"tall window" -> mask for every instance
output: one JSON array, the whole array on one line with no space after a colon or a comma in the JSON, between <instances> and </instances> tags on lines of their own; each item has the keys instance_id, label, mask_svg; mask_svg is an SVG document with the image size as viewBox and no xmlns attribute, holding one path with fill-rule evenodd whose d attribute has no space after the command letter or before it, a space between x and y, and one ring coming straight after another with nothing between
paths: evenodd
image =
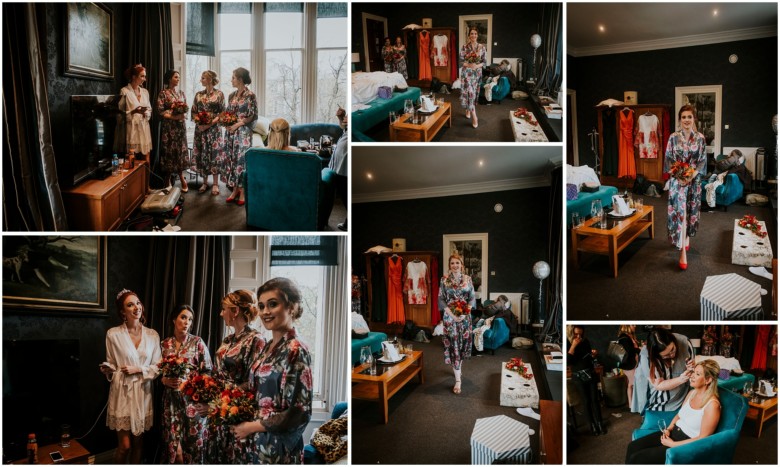
<instances>
[{"instance_id":1,"label":"tall window","mask_svg":"<svg viewBox=\"0 0 780 467\"><path fill-rule=\"evenodd\" d=\"M227 100L230 94L235 90L231 83L232 73L237 67L242 67L250 71L251 77L252 63L252 4L220 3L218 11L218 28L219 34L218 49L220 82L217 87L224 93L227 106ZM252 89L256 90L254 76L252 76Z\"/></svg>"},{"instance_id":2,"label":"tall window","mask_svg":"<svg viewBox=\"0 0 780 467\"><path fill-rule=\"evenodd\" d=\"M209 57L201 55L186 54L186 64L185 75L182 80L185 95L188 101L187 105L192 106L194 99L196 93L203 89L200 80L203 72L210 69ZM193 148L195 124L187 114L186 124L188 147Z\"/></svg>"},{"instance_id":3,"label":"tall window","mask_svg":"<svg viewBox=\"0 0 780 467\"><path fill-rule=\"evenodd\" d=\"M316 122L337 122L335 114L339 105L346 108L347 36L344 32L348 27L345 3L317 3L316 37L317 57L317 85Z\"/></svg>"},{"instance_id":4,"label":"tall window","mask_svg":"<svg viewBox=\"0 0 780 467\"><path fill-rule=\"evenodd\" d=\"M302 70L303 44L303 3L274 4L265 4L266 10L264 19L265 31L264 35L265 55L265 112L267 116L284 118L293 124L302 122L302 94L304 77Z\"/></svg>"}]
</instances>

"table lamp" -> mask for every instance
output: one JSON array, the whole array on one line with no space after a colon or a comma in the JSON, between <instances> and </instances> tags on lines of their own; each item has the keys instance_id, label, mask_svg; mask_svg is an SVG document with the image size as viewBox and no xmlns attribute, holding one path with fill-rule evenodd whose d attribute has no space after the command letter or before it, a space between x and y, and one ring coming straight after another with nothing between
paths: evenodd
<instances>
[{"instance_id":1,"label":"table lamp","mask_svg":"<svg viewBox=\"0 0 780 467\"><path fill-rule=\"evenodd\" d=\"M355 53L351 53L352 71L353 72L357 71L356 70L356 66L355 64L360 62L360 54L356 52Z\"/></svg>"}]
</instances>

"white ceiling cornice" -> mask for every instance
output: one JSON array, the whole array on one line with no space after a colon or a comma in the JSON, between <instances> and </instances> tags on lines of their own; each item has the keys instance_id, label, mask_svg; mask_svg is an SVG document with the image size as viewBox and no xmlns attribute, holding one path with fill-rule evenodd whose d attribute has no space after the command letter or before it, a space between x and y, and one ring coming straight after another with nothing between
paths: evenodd
<instances>
[{"instance_id":1,"label":"white ceiling cornice","mask_svg":"<svg viewBox=\"0 0 780 467\"><path fill-rule=\"evenodd\" d=\"M533 177L454 185L415 189L411 189L360 194L352 194L352 203L363 203L404 200L478 194L483 193L542 187L546 187L550 185L549 177L544 176Z\"/></svg>"},{"instance_id":2,"label":"white ceiling cornice","mask_svg":"<svg viewBox=\"0 0 780 467\"><path fill-rule=\"evenodd\" d=\"M568 55L579 57L638 52L674 48L696 46L773 37L777 36L777 26L771 26L759 27L713 33L634 42L601 46L575 48L567 47Z\"/></svg>"}]
</instances>

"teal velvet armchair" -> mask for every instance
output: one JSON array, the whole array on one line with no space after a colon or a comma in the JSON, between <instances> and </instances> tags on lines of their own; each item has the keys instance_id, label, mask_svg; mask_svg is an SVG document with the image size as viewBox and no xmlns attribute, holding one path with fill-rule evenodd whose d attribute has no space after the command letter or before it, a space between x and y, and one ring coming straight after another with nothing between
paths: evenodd
<instances>
[{"instance_id":1,"label":"teal velvet armchair","mask_svg":"<svg viewBox=\"0 0 780 467\"><path fill-rule=\"evenodd\" d=\"M253 148L246 152L246 170L244 175L246 220L248 228L255 230L284 231L314 231L323 230L328 220L334 199L333 170L322 167L321 158L315 154L258 148Z\"/></svg>"},{"instance_id":2,"label":"teal velvet armchair","mask_svg":"<svg viewBox=\"0 0 780 467\"><path fill-rule=\"evenodd\" d=\"M666 464L727 464L732 463L741 428L748 409L747 400L742 396L727 390L719 391L721 406L721 415L716 431L712 435L678 447L671 448L666 451ZM672 412L645 411L644 419L641 427L633 432L632 439L636 439L659 431L657 425L658 420L663 419L668 425L678 412Z\"/></svg>"},{"instance_id":3,"label":"teal velvet armchair","mask_svg":"<svg viewBox=\"0 0 780 467\"><path fill-rule=\"evenodd\" d=\"M495 350L499 348L509 340L510 335L510 331L508 326L504 319L499 317L494 319L490 329L486 330L483 335L483 345L484 349L491 349L491 354L495 354Z\"/></svg>"}]
</instances>

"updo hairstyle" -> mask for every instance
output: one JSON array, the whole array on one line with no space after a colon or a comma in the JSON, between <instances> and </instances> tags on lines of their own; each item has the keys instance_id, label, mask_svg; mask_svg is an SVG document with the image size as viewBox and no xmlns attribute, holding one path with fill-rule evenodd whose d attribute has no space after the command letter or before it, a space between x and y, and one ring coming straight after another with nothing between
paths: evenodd
<instances>
[{"instance_id":1,"label":"updo hairstyle","mask_svg":"<svg viewBox=\"0 0 780 467\"><path fill-rule=\"evenodd\" d=\"M248 323L253 321L258 316L259 312L257 306L257 301L254 293L248 290L240 289L226 295L222 303L225 305L238 308L239 312L245 319Z\"/></svg>"},{"instance_id":2,"label":"updo hairstyle","mask_svg":"<svg viewBox=\"0 0 780 467\"><path fill-rule=\"evenodd\" d=\"M269 280L260 287L257 292L258 297L264 293L274 291L278 291L287 306L292 308L292 318L295 320L299 319L302 315L303 311L301 306L302 298L299 288L295 285L293 281L287 278L278 277Z\"/></svg>"}]
</instances>

